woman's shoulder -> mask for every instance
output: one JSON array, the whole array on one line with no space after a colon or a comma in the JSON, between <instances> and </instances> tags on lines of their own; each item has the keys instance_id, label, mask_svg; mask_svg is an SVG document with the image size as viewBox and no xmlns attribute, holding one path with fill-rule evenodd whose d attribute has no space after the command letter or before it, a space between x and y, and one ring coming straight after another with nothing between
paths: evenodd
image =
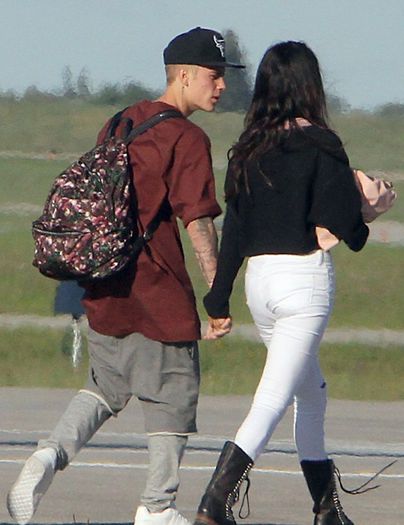
<instances>
[{"instance_id":1,"label":"woman's shoulder","mask_svg":"<svg viewBox=\"0 0 404 525\"><path fill-rule=\"evenodd\" d=\"M321 127L317 125L311 125L300 128L303 132L306 135L315 141L320 147L322 146L326 148L339 148L343 147L342 141L339 137L336 132L329 128Z\"/></svg>"},{"instance_id":2,"label":"woman's shoulder","mask_svg":"<svg viewBox=\"0 0 404 525\"><path fill-rule=\"evenodd\" d=\"M344 163L348 163L349 161L342 142L336 132L328 128L321 127L316 125L312 125L301 128L306 140L309 139L311 146L317 149L320 153L330 155L335 158L335 159Z\"/></svg>"}]
</instances>

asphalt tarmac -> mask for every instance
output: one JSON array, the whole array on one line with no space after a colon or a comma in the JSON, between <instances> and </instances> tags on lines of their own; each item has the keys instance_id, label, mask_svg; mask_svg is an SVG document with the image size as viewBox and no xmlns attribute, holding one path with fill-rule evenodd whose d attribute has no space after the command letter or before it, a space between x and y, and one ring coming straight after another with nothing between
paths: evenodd
<instances>
[{"instance_id":1,"label":"asphalt tarmac","mask_svg":"<svg viewBox=\"0 0 404 525\"><path fill-rule=\"evenodd\" d=\"M144 486L147 469L147 452L142 413L134 399L118 418L108 421L88 445L65 471L57 473L32 522L38 524L106 524L131 525ZM344 486L351 488L357 487L375 472L393 460L398 461L379 477L374 484L381 484L379 488L362 495L352 496L339 491L341 501L346 513L356 525L404 525L404 402L376 403L329 400L326 430L328 450L342 473ZM311 501L301 473L293 442L293 415L290 409L277 429L265 452L259 459L251 475L250 504L250 516L244 520L237 519L239 524L270 525L312 525ZM67 390L0 388L0 524L13 524L5 505L7 491L16 478L25 460L32 452L38 439L45 437L54 426L74 392ZM251 398L246 396L201 396L198 417L199 433L190 439L181 470L181 485L177 502L178 509L188 518L192 520L201 495L209 479L224 441L232 438L249 408Z\"/></svg>"}]
</instances>

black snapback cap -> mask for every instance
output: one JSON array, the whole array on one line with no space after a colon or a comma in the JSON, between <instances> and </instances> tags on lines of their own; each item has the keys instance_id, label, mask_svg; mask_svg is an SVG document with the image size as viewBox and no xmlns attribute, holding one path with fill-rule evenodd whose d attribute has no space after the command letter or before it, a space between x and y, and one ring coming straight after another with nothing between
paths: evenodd
<instances>
[{"instance_id":1,"label":"black snapback cap","mask_svg":"<svg viewBox=\"0 0 404 525\"><path fill-rule=\"evenodd\" d=\"M216 31L199 27L197 27L185 33L178 35L170 42L163 52L164 65L178 64L197 65L208 67L223 67L244 68L244 65L227 62L225 56L225 42L222 35Z\"/></svg>"}]
</instances>

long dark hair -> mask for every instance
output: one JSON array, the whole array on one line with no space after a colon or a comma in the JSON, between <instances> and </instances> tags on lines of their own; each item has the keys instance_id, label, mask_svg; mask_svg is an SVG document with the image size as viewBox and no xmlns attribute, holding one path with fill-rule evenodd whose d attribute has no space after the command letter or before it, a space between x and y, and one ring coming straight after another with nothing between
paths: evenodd
<instances>
[{"instance_id":1,"label":"long dark hair","mask_svg":"<svg viewBox=\"0 0 404 525\"><path fill-rule=\"evenodd\" d=\"M288 41L279 43L269 48L264 55L259 65L256 77L252 101L245 118L245 127L239 139L230 150L228 155L231 167L225 190L226 201L240 192L240 185L244 184L248 191L247 171L246 166L248 162L255 159L264 152L280 144L291 129L298 127L296 120L299 116L318 126L328 128L326 102L322 79L318 61L312 50L303 42Z\"/></svg>"}]
</instances>

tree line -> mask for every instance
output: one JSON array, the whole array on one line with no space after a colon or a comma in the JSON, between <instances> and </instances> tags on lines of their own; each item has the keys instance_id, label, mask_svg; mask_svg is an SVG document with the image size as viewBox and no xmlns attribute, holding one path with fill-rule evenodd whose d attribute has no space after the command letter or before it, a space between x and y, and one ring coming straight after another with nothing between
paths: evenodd
<instances>
[{"instance_id":1,"label":"tree line","mask_svg":"<svg viewBox=\"0 0 404 525\"><path fill-rule=\"evenodd\" d=\"M134 81L106 83L94 91L91 87L92 83L87 68L83 68L75 79L69 66L65 66L62 72L62 84L60 88L53 91L41 91L34 85L28 87L22 95L18 95L13 91L0 92L0 101L27 101L48 102L60 100L82 100L99 105L127 106L144 99L153 99L160 95L158 91L145 86L141 83ZM226 73L226 88L217 106L217 111L245 112L250 104L253 86L253 78L246 51L240 45L237 34L230 29L223 32L226 43L226 55L228 60L246 65L245 69L234 70L230 67ZM330 113L348 113L353 109L344 98L327 90L327 102ZM404 104L398 103L388 103L375 108L373 113L385 117L404 116Z\"/></svg>"}]
</instances>

